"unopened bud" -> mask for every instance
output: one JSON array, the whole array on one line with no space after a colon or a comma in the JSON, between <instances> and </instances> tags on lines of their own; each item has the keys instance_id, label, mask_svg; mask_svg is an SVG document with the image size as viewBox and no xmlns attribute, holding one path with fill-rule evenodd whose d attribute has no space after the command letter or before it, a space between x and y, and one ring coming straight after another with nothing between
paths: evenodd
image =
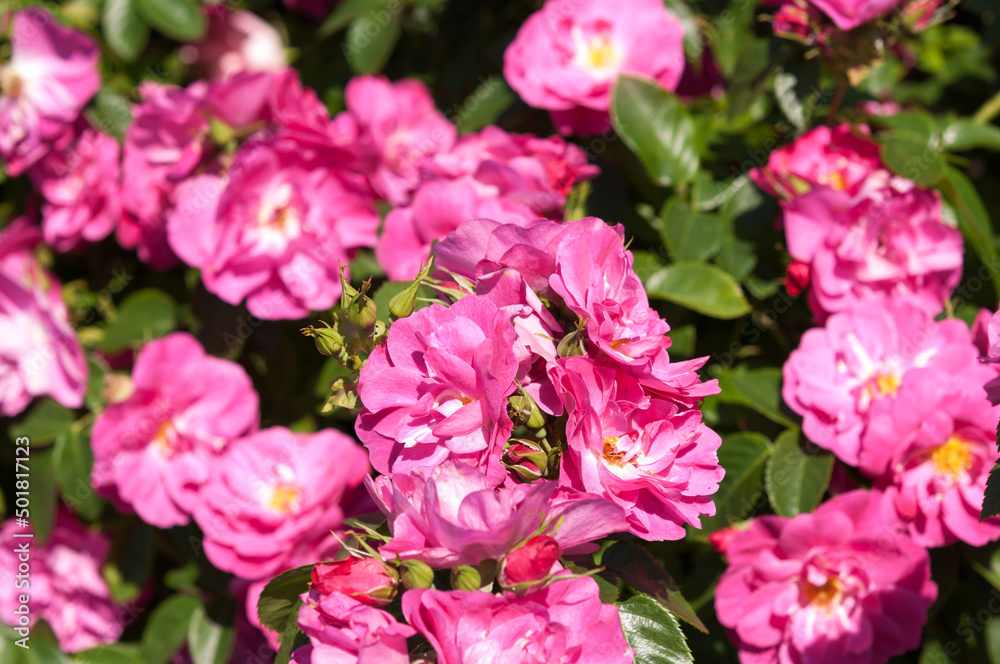
<instances>
[{"instance_id":1,"label":"unopened bud","mask_svg":"<svg viewBox=\"0 0 1000 664\"><path fill-rule=\"evenodd\" d=\"M582 338L578 331L573 331L568 334L561 340L557 346L557 353L559 357L566 357L584 355L585 351Z\"/></svg>"},{"instance_id":2,"label":"unopened bud","mask_svg":"<svg viewBox=\"0 0 1000 664\"><path fill-rule=\"evenodd\" d=\"M409 316L415 309L419 287L422 283L429 275L432 263L432 259L422 266L416 278L401 291L392 297L389 302L389 306L390 314L396 318L401 318Z\"/></svg>"},{"instance_id":3,"label":"unopened bud","mask_svg":"<svg viewBox=\"0 0 1000 664\"><path fill-rule=\"evenodd\" d=\"M451 586L453 590L460 590L471 591L480 590L482 583L482 579L479 570L474 567L466 565L460 565L453 568L451 574Z\"/></svg>"},{"instance_id":4,"label":"unopened bud","mask_svg":"<svg viewBox=\"0 0 1000 664\"><path fill-rule=\"evenodd\" d=\"M330 412L337 408L353 409L357 407L358 403L358 396L356 390L356 383L345 381L342 377L333 382L330 387L332 393L322 408L321 412L326 413Z\"/></svg>"},{"instance_id":5,"label":"unopened bud","mask_svg":"<svg viewBox=\"0 0 1000 664\"><path fill-rule=\"evenodd\" d=\"M400 568L400 579L403 585L408 589L427 589L433 587L434 573L433 569L425 563L415 560L409 560L401 563Z\"/></svg>"},{"instance_id":6,"label":"unopened bud","mask_svg":"<svg viewBox=\"0 0 1000 664\"><path fill-rule=\"evenodd\" d=\"M328 356L338 354L343 348L345 342L344 338L335 327L330 326L324 322L325 328L318 328L311 326L300 330L303 335L314 338L317 350L322 354Z\"/></svg>"},{"instance_id":7,"label":"unopened bud","mask_svg":"<svg viewBox=\"0 0 1000 664\"><path fill-rule=\"evenodd\" d=\"M537 535L527 540L522 546L511 551L505 556L500 573L501 584L506 587L542 580L551 573L553 566L562 554L561 546L554 538L548 535Z\"/></svg>"},{"instance_id":8,"label":"unopened bud","mask_svg":"<svg viewBox=\"0 0 1000 664\"><path fill-rule=\"evenodd\" d=\"M312 571L312 587L326 596L335 591L342 593L370 606L383 606L391 602L396 595L399 579L397 571L376 558L360 557L353 556L344 560L317 564Z\"/></svg>"},{"instance_id":9,"label":"unopened bud","mask_svg":"<svg viewBox=\"0 0 1000 664\"><path fill-rule=\"evenodd\" d=\"M799 295L810 284L810 266L806 263L799 261L794 261L788 265L786 272L785 285L788 293L793 296Z\"/></svg>"}]
</instances>

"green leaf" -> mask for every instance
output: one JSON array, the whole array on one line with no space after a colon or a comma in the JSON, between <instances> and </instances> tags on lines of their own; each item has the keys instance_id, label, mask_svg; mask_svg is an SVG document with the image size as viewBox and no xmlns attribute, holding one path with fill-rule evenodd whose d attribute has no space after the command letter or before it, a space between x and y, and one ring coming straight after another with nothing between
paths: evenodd
<instances>
[{"instance_id":1,"label":"green leaf","mask_svg":"<svg viewBox=\"0 0 1000 664\"><path fill-rule=\"evenodd\" d=\"M174 330L176 326L175 304L171 298L160 290L150 288L134 292L125 299L119 309L117 318L104 329L104 336L99 345L103 350L113 353L121 350L128 346L139 346L152 339L164 336Z\"/></svg>"},{"instance_id":2,"label":"green leaf","mask_svg":"<svg viewBox=\"0 0 1000 664\"><path fill-rule=\"evenodd\" d=\"M284 627L281 631L279 642L280 646L275 658L275 664L288 664L292 654L295 650L297 646L297 642L302 634L301 630L298 626L297 621L298 616L302 603L300 599L296 597L296 602L291 609L286 620Z\"/></svg>"},{"instance_id":3,"label":"green leaf","mask_svg":"<svg viewBox=\"0 0 1000 664\"><path fill-rule=\"evenodd\" d=\"M777 423L790 428L796 424L781 411L781 395L782 373L780 368L768 367L750 370L743 364L731 369L723 369L719 376L720 402L745 405Z\"/></svg>"},{"instance_id":4,"label":"green leaf","mask_svg":"<svg viewBox=\"0 0 1000 664\"><path fill-rule=\"evenodd\" d=\"M932 142L937 131L936 124L933 117L923 111L916 113L902 113L892 116L885 116L877 118L878 123L894 130L895 135L909 137L928 145Z\"/></svg>"},{"instance_id":5,"label":"green leaf","mask_svg":"<svg viewBox=\"0 0 1000 664\"><path fill-rule=\"evenodd\" d=\"M726 221L718 215L699 211L693 208L680 198L675 196L667 201L661 212L662 226L661 236L675 262L693 261L698 262L707 260L718 250L726 228Z\"/></svg>"},{"instance_id":6,"label":"green leaf","mask_svg":"<svg viewBox=\"0 0 1000 664\"><path fill-rule=\"evenodd\" d=\"M651 81L629 75L620 75L613 86L611 105L611 115L615 129L644 165L651 178L660 185L675 185L691 181L697 172L700 160L696 148L695 125L689 113L675 95Z\"/></svg>"},{"instance_id":7,"label":"green leaf","mask_svg":"<svg viewBox=\"0 0 1000 664\"><path fill-rule=\"evenodd\" d=\"M186 641L193 615L203 608L202 602L197 598L181 595L172 595L156 607L151 614L142 634L141 648L147 664L166 664Z\"/></svg>"},{"instance_id":8,"label":"green leaf","mask_svg":"<svg viewBox=\"0 0 1000 664\"><path fill-rule=\"evenodd\" d=\"M452 118L461 134L465 134L476 131L495 123L502 113L516 100L516 96L499 76L494 75L483 80L472 94L465 99Z\"/></svg>"},{"instance_id":9,"label":"green leaf","mask_svg":"<svg viewBox=\"0 0 1000 664\"><path fill-rule=\"evenodd\" d=\"M820 92L818 87L819 77L819 64L816 59L798 63L797 71L789 70L779 71L774 78L774 88L775 98L781 110L795 129L800 132L805 130L808 126L813 112L820 98Z\"/></svg>"},{"instance_id":10,"label":"green leaf","mask_svg":"<svg viewBox=\"0 0 1000 664\"><path fill-rule=\"evenodd\" d=\"M402 21L400 15L386 10L382 13L375 13L358 16L351 22L342 48L352 71L357 74L370 74L380 72L389 59L401 33Z\"/></svg>"},{"instance_id":11,"label":"green leaf","mask_svg":"<svg viewBox=\"0 0 1000 664\"><path fill-rule=\"evenodd\" d=\"M725 476L713 498L716 505L716 516L701 519L706 530L712 530L729 526L733 522L743 519L754 511L763 492L763 481L765 468L772 451L772 445L766 437L756 432L741 432L725 436L718 452L720 465L725 469Z\"/></svg>"},{"instance_id":12,"label":"green leaf","mask_svg":"<svg viewBox=\"0 0 1000 664\"><path fill-rule=\"evenodd\" d=\"M624 633L629 643L636 652L635 664L693 664L694 660L683 633L675 617L652 598L642 595L637 595L619 605L619 613Z\"/></svg>"},{"instance_id":13,"label":"green leaf","mask_svg":"<svg viewBox=\"0 0 1000 664\"><path fill-rule=\"evenodd\" d=\"M155 553L152 528L145 526L124 530L115 536L102 571L114 599L120 603L135 599L140 593L152 570Z\"/></svg>"},{"instance_id":14,"label":"green leaf","mask_svg":"<svg viewBox=\"0 0 1000 664\"><path fill-rule=\"evenodd\" d=\"M825 450L814 453L806 453L799 444L799 430L796 428L785 431L775 441L774 450L767 465L766 476L766 486L769 498L777 514L788 517L810 512L818 506L829 482L834 462L834 456Z\"/></svg>"},{"instance_id":15,"label":"green leaf","mask_svg":"<svg viewBox=\"0 0 1000 664\"><path fill-rule=\"evenodd\" d=\"M137 650L128 644L115 644L113 645L101 646L81 652L74 657L73 661L82 664L147 664Z\"/></svg>"},{"instance_id":16,"label":"green leaf","mask_svg":"<svg viewBox=\"0 0 1000 664\"><path fill-rule=\"evenodd\" d=\"M981 514L980 521L991 517L1000 515L1000 464L996 464L990 472L986 483L984 499Z\"/></svg>"},{"instance_id":17,"label":"green leaf","mask_svg":"<svg viewBox=\"0 0 1000 664\"><path fill-rule=\"evenodd\" d=\"M882 139L880 154L886 165L894 172L912 180L920 186L927 187L939 181L945 174L946 164L940 152L921 140L906 134L893 133Z\"/></svg>"},{"instance_id":18,"label":"green leaf","mask_svg":"<svg viewBox=\"0 0 1000 664\"><path fill-rule=\"evenodd\" d=\"M372 12L387 11L388 0L347 0L338 5L334 10L325 20L318 30L319 38L324 38L342 29L363 13Z\"/></svg>"},{"instance_id":19,"label":"green leaf","mask_svg":"<svg viewBox=\"0 0 1000 664\"><path fill-rule=\"evenodd\" d=\"M13 639L20 638L18 635L0 638L0 660L5 664L27 664L27 656L32 651L20 647L15 644Z\"/></svg>"},{"instance_id":20,"label":"green leaf","mask_svg":"<svg viewBox=\"0 0 1000 664\"><path fill-rule=\"evenodd\" d=\"M95 127L113 136L121 142L132 119L130 102L125 97L106 88L102 88L95 96L95 105L93 112L89 114L89 118Z\"/></svg>"},{"instance_id":21,"label":"green leaf","mask_svg":"<svg viewBox=\"0 0 1000 664\"><path fill-rule=\"evenodd\" d=\"M139 15L148 25L169 38L184 42L194 42L199 41L205 36L207 23L199 3L192 0L136 0L136 6Z\"/></svg>"},{"instance_id":22,"label":"green leaf","mask_svg":"<svg viewBox=\"0 0 1000 664\"><path fill-rule=\"evenodd\" d=\"M24 660L26 664L65 664L69 661L67 656L62 653L58 645L51 638L37 638L33 636L29 642L30 648L27 652Z\"/></svg>"},{"instance_id":23,"label":"green leaf","mask_svg":"<svg viewBox=\"0 0 1000 664\"><path fill-rule=\"evenodd\" d=\"M984 637L986 649L990 664L1000 664L1000 620L993 618L986 623Z\"/></svg>"},{"instance_id":24,"label":"green leaf","mask_svg":"<svg viewBox=\"0 0 1000 664\"><path fill-rule=\"evenodd\" d=\"M919 664L952 664L953 660L947 655L941 642L937 637L930 639L925 639L919 660Z\"/></svg>"},{"instance_id":25,"label":"green leaf","mask_svg":"<svg viewBox=\"0 0 1000 664\"><path fill-rule=\"evenodd\" d=\"M740 317L750 312L750 305L746 300L738 283L727 273L714 266L701 263L676 263L666 267L650 276L645 285L648 297L669 300L697 312L720 319L731 319Z\"/></svg>"},{"instance_id":26,"label":"green leaf","mask_svg":"<svg viewBox=\"0 0 1000 664\"><path fill-rule=\"evenodd\" d=\"M64 500L76 512L88 520L97 519L103 507L103 503L92 488L91 481L91 472L93 464L92 451L88 440L76 429L71 428L56 438L54 450L55 460L56 479Z\"/></svg>"},{"instance_id":27,"label":"green leaf","mask_svg":"<svg viewBox=\"0 0 1000 664\"><path fill-rule=\"evenodd\" d=\"M258 617L262 625L272 630L280 633L284 631L289 614L302 593L308 591L313 565L307 565L284 572L267 583L261 594L257 605Z\"/></svg>"},{"instance_id":28,"label":"green leaf","mask_svg":"<svg viewBox=\"0 0 1000 664\"><path fill-rule=\"evenodd\" d=\"M730 234L722 240L715 262L718 266L733 277L736 281L741 282L748 276L756 265L757 261L756 249L753 243Z\"/></svg>"},{"instance_id":29,"label":"green leaf","mask_svg":"<svg viewBox=\"0 0 1000 664\"><path fill-rule=\"evenodd\" d=\"M994 125L980 124L968 119L959 119L946 125L941 133L942 142L945 149L960 151L981 148L992 150L1000 150L1000 128Z\"/></svg>"},{"instance_id":30,"label":"green leaf","mask_svg":"<svg viewBox=\"0 0 1000 664\"><path fill-rule=\"evenodd\" d=\"M707 629L687 600L672 577L644 546L630 541L621 541L614 544L603 553L601 563L606 569L605 575L610 575L623 581L637 591L653 598L676 615L701 631L707 633Z\"/></svg>"},{"instance_id":31,"label":"green leaf","mask_svg":"<svg viewBox=\"0 0 1000 664\"><path fill-rule=\"evenodd\" d=\"M1000 294L1000 263L995 246L995 237L990 216L977 190L970 180L960 170L949 166L941 183L942 192L955 209L959 224L965 238L990 272L997 294Z\"/></svg>"},{"instance_id":32,"label":"green leaf","mask_svg":"<svg viewBox=\"0 0 1000 664\"><path fill-rule=\"evenodd\" d=\"M140 18L136 5L137 0L105 0L102 16L102 31L109 48L126 62L133 62L142 54L148 42L149 34L149 28Z\"/></svg>"},{"instance_id":33,"label":"green leaf","mask_svg":"<svg viewBox=\"0 0 1000 664\"><path fill-rule=\"evenodd\" d=\"M234 637L232 625L222 625L214 621L207 613L203 605L199 605L191 616L187 638L188 648L194 664L225 664L228 660L234 644Z\"/></svg>"},{"instance_id":34,"label":"green leaf","mask_svg":"<svg viewBox=\"0 0 1000 664\"><path fill-rule=\"evenodd\" d=\"M36 403L21 422L10 427L9 432L12 438L28 437L33 450L38 447L42 447L54 441L58 436L71 428L75 419L73 413L50 398L45 398Z\"/></svg>"},{"instance_id":35,"label":"green leaf","mask_svg":"<svg viewBox=\"0 0 1000 664\"><path fill-rule=\"evenodd\" d=\"M52 449L37 450L32 449L28 464L30 471L29 497L30 501L30 523L35 536L36 542L39 546L44 545L48 540L54 527L58 503L55 478L54 453Z\"/></svg>"}]
</instances>

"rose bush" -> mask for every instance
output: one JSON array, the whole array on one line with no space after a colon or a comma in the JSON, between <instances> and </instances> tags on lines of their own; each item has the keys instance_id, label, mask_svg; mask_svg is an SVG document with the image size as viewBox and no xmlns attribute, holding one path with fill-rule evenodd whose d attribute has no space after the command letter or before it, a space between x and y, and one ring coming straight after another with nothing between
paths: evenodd
<instances>
[{"instance_id":1,"label":"rose bush","mask_svg":"<svg viewBox=\"0 0 1000 664\"><path fill-rule=\"evenodd\" d=\"M100 0L51 3L17 0L0 6L0 623L4 664L479 664L483 663L1000 664L995 602L1000 590L1000 251L992 219L1000 212L1000 40L994 6L982 0L551 0L465 3L454 0Z\"/></svg>"}]
</instances>

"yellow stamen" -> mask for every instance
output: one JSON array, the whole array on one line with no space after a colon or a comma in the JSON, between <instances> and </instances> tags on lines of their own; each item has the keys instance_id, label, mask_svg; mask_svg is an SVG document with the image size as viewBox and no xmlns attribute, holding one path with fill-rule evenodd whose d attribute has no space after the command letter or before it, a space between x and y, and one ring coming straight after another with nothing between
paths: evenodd
<instances>
[{"instance_id":1,"label":"yellow stamen","mask_svg":"<svg viewBox=\"0 0 1000 664\"><path fill-rule=\"evenodd\" d=\"M872 398L881 398L888 395L895 397L901 382L899 378L893 373L878 374L869 384L868 389L869 393Z\"/></svg>"},{"instance_id":2,"label":"yellow stamen","mask_svg":"<svg viewBox=\"0 0 1000 664\"><path fill-rule=\"evenodd\" d=\"M953 482L972 468L972 455L966 442L957 436L952 435L947 442L933 451L931 458L939 474L948 476Z\"/></svg>"},{"instance_id":3,"label":"yellow stamen","mask_svg":"<svg viewBox=\"0 0 1000 664\"><path fill-rule=\"evenodd\" d=\"M802 591L807 603L823 608L827 608L838 600L844 585L836 577L829 577L823 586L815 586L807 582L803 584Z\"/></svg>"},{"instance_id":4,"label":"yellow stamen","mask_svg":"<svg viewBox=\"0 0 1000 664\"><path fill-rule=\"evenodd\" d=\"M270 503L270 507L276 511L283 514L288 514L298 509L301 492L300 488L294 485L285 483L279 483L274 488Z\"/></svg>"}]
</instances>

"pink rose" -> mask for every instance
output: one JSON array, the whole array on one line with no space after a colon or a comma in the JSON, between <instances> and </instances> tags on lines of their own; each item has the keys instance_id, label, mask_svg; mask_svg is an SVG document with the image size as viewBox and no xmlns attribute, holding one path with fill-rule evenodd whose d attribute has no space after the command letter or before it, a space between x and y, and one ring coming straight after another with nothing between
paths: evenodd
<instances>
[{"instance_id":1,"label":"pink rose","mask_svg":"<svg viewBox=\"0 0 1000 664\"><path fill-rule=\"evenodd\" d=\"M846 463L857 466L862 439L873 403L896 396L900 386L908 381L909 371L929 366L945 373L960 373L975 364L976 352L968 328L957 319L936 322L925 313L911 305L890 300L873 300L857 305L854 309L831 316L824 327L811 329L803 335L798 349L792 352L784 367L783 398L790 408L804 417L803 432L814 443L833 452Z\"/></svg>"},{"instance_id":2,"label":"pink rose","mask_svg":"<svg viewBox=\"0 0 1000 664\"><path fill-rule=\"evenodd\" d=\"M220 453L236 439L256 429L258 424L258 397L246 372L238 364L207 355L197 340L185 333L175 333L149 343L139 352L132 374L133 392L125 401L110 404L96 419L92 435L94 458L92 484L103 494L112 496L135 510L144 521L163 528L186 524L198 501L199 490L209 477L210 467L219 463Z\"/></svg>"},{"instance_id":3,"label":"pink rose","mask_svg":"<svg viewBox=\"0 0 1000 664\"><path fill-rule=\"evenodd\" d=\"M40 240L37 228L30 226L25 218L15 221L0 234L0 414L9 417L20 413L34 397L48 395L67 408L81 407L87 387L88 370L85 356L69 320L69 315L62 298L61 285L54 275L45 270L29 250Z\"/></svg>"},{"instance_id":4,"label":"pink rose","mask_svg":"<svg viewBox=\"0 0 1000 664\"><path fill-rule=\"evenodd\" d=\"M280 133L273 138L247 143L238 151L228 176L204 175L191 178L178 189L176 209L169 215L167 229L170 246L187 264L200 268L206 289L233 305L245 299L250 313L262 319L295 319L332 307L341 295L339 263L348 263L358 247L373 246L379 219L370 198L360 191L322 153L300 143L294 135Z\"/></svg>"},{"instance_id":5,"label":"pink rose","mask_svg":"<svg viewBox=\"0 0 1000 664\"><path fill-rule=\"evenodd\" d=\"M221 4L205 8L209 20L207 34L201 42L182 46L179 53L181 61L188 65L194 65L210 79L223 79L239 72L279 72L287 66L283 43L281 37L275 28L255 14L248 11L232 11Z\"/></svg>"},{"instance_id":6,"label":"pink rose","mask_svg":"<svg viewBox=\"0 0 1000 664\"><path fill-rule=\"evenodd\" d=\"M726 551L729 566L716 588L715 605L718 618L738 648L742 664L765 662L808 662L816 664L882 664L893 656L917 647L927 612L938 592L931 579L928 553L904 534L892 531L880 517L880 494L858 490L832 498L813 513L791 518L767 516L754 520L747 531L735 534Z\"/></svg>"},{"instance_id":7,"label":"pink rose","mask_svg":"<svg viewBox=\"0 0 1000 664\"><path fill-rule=\"evenodd\" d=\"M294 651L291 660L294 664L346 664L355 662L359 664L410 664L406 639L416 634L416 630L408 625L399 623L391 614L363 603L340 592L325 594L314 590L301 596L303 603L298 615L298 625L309 638L310 643Z\"/></svg>"},{"instance_id":8,"label":"pink rose","mask_svg":"<svg viewBox=\"0 0 1000 664\"><path fill-rule=\"evenodd\" d=\"M867 137L870 132L867 126L861 125L855 128L845 123L832 128L821 126L802 135L791 144L772 151L767 158L767 165L750 171L750 177L761 189L786 200L791 200L818 187L824 187L856 195L865 180L874 172L883 168L877 143Z\"/></svg>"},{"instance_id":9,"label":"pink rose","mask_svg":"<svg viewBox=\"0 0 1000 664\"><path fill-rule=\"evenodd\" d=\"M396 206L406 204L420 183L422 164L435 154L449 151L455 142L457 133L453 124L435 109L434 101L425 85L416 79L408 79L392 83L383 77L363 75L351 79L345 90L346 114L350 115L360 128L358 140L361 152L372 165L369 177L372 187L379 196Z\"/></svg>"},{"instance_id":10,"label":"pink rose","mask_svg":"<svg viewBox=\"0 0 1000 664\"><path fill-rule=\"evenodd\" d=\"M646 540L676 540L685 536L684 524L700 527L700 515L715 515L715 506L711 499L724 475L715 453L722 441L717 434L703 425L699 410L683 410L675 403L646 395L638 381L624 368L606 360L593 360L584 356L560 359L553 372L556 385L562 395L568 413L567 432L568 450L562 456L560 484L605 497L625 509L630 532Z\"/></svg>"},{"instance_id":11,"label":"pink rose","mask_svg":"<svg viewBox=\"0 0 1000 664\"><path fill-rule=\"evenodd\" d=\"M684 70L683 27L674 15L658 0L632 0L626 12L614 0L548 0L539 11L531 15L522 26L504 55L504 75L510 85L531 106L550 110L560 132L590 134L602 132L609 124L608 112L611 88L621 73L636 74L651 78L668 90L675 90Z\"/></svg>"},{"instance_id":12,"label":"pink rose","mask_svg":"<svg viewBox=\"0 0 1000 664\"><path fill-rule=\"evenodd\" d=\"M211 148L209 135L210 125L207 109L208 86L198 81L185 89L149 82L138 87L142 102L132 108L133 119L125 135L123 151L121 199L123 214L117 233L119 243L126 248L137 248L140 259L158 269L173 267L177 259L167 242L166 215L173 207L176 188L202 164Z\"/></svg>"},{"instance_id":13,"label":"pink rose","mask_svg":"<svg viewBox=\"0 0 1000 664\"><path fill-rule=\"evenodd\" d=\"M987 478L998 459L996 436L1000 408L990 406L980 386L996 374L987 366L972 364L960 373L947 374L931 369L916 370L910 373L894 399L884 400L873 405L860 456L860 466L863 472L879 480L875 485L885 490L884 502L897 516L917 543L927 547L943 546L961 540L975 546L982 546L1000 537L1000 517L979 521Z\"/></svg>"},{"instance_id":14,"label":"pink rose","mask_svg":"<svg viewBox=\"0 0 1000 664\"><path fill-rule=\"evenodd\" d=\"M437 664L525 664L541 662L632 664L635 654L624 638L617 607L601 603L597 582L585 577L560 580L536 592L521 596L511 593L496 595L475 591L410 590L403 597L403 612L406 619L430 641L438 656Z\"/></svg>"},{"instance_id":15,"label":"pink rose","mask_svg":"<svg viewBox=\"0 0 1000 664\"><path fill-rule=\"evenodd\" d=\"M571 492L556 494L556 482L539 480L530 484L512 484L496 490L479 469L456 461L452 457L433 469L418 469L407 475L396 473L391 480L383 476L367 483L371 492L388 518L392 539L380 548L382 559L420 560L434 567L452 567L458 565L477 565L487 560L499 560L519 543L540 531L554 538L562 549L574 548L626 528L622 509L599 497Z\"/></svg>"},{"instance_id":16,"label":"pink rose","mask_svg":"<svg viewBox=\"0 0 1000 664\"><path fill-rule=\"evenodd\" d=\"M42 209L42 222L45 241L57 251L67 252L83 244L96 242L111 234L121 214L119 199L119 143L112 137L86 126L66 148L50 152L29 170L30 177L46 201Z\"/></svg>"},{"instance_id":17,"label":"pink rose","mask_svg":"<svg viewBox=\"0 0 1000 664\"><path fill-rule=\"evenodd\" d=\"M0 591L0 619L11 627L22 630L17 638L28 636L27 627L42 619L50 625L63 652L74 653L116 642L122 633L124 620L130 616L127 608L116 605L101 572L110 544L106 537L85 527L64 511L58 511L54 529L48 542L40 547L34 539L19 539L16 535L30 532L17 525L15 519L7 519L0 530L0 538L5 544L0 550L0 574L6 581ZM30 556L30 588L15 587L14 580L23 561L17 550L22 543L28 543ZM17 611L24 603L19 598L26 594L30 596L29 612L23 616L27 623L21 623Z\"/></svg>"},{"instance_id":18,"label":"pink rose","mask_svg":"<svg viewBox=\"0 0 1000 664\"><path fill-rule=\"evenodd\" d=\"M313 434L297 433L274 426L246 437L228 448L209 468L210 478L201 490L193 516L204 533L204 550L210 561L219 568L246 579L260 579L289 568L301 560L303 553L327 550L338 537L333 531L341 526L353 489L360 486L369 469L364 450L346 435L330 428Z\"/></svg>"},{"instance_id":19,"label":"pink rose","mask_svg":"<svg viewBox=\"0 0 1000 664\"><path fill-rule=\"evenodd\" d=\"M360 373L358 392L364 406L357 421L356 432L369 451L372 465L381 473L409 472L418 467L438 466L452 452L459 460L482 468L492 487L502 483L507 475L499 457L513 427L507 412L507 397L514 391L518 362L514 349L515 332L508 315L484 297L468 296L447 308L434 304L392 324L385 344L376 348Z\"/></svg>"},{"instance_id":20,"label":"pink rose","mask_svg":"<svg viewBox=\"0 0 1000 664\"><path fill-rule=\"evenodd\" d=\"M395 597L398 585L398 574L377 558L369 557L357 557L353 555L343 560L317 564L313 568L311 575L311 586L321 595L328 595L336 591L370 606L386 606Z\"/></svg>"},{"instance_id":21,"label":"pink rose","mask_svg":"<svg viewBox=\"0 0 1000 664\"><path fill-rule=\"evenodd\" d=\"M39 159L56 143L64 143L69 140L73 123L85 105L101 86L98 68L100 50L93 40L78 31L62 27L48 12L38 8L29 8L16 13L12 22L10 38L12 43L10 60L0 68L0 156L9 175L19 175Z\"/></svg>"},{"instance_id":22,"label":"pink rose","mask_svg":"<svg viewBox=\"0 0 1000 664\"><path fill-rule=\"evenodd\" d=\"M850 30L877 17L884 15L902 2L902 0L810 0L808 1L820 9L842 30Z\"/></svg>"},{"instance_id":23,"label":"pink rose","mask_svg":"<svg viewBox=\"0 0 1000 664\"><path fill-rule=\"evenodd\" d=\"M521 546L510 551L505 557L498 573L499 581L505 586L512 586L517 584L534 582L543 579L553 571L554 566L562 555L563 550L557 539L545 534L532 536Z\"/></svg>"}]
</instances>

